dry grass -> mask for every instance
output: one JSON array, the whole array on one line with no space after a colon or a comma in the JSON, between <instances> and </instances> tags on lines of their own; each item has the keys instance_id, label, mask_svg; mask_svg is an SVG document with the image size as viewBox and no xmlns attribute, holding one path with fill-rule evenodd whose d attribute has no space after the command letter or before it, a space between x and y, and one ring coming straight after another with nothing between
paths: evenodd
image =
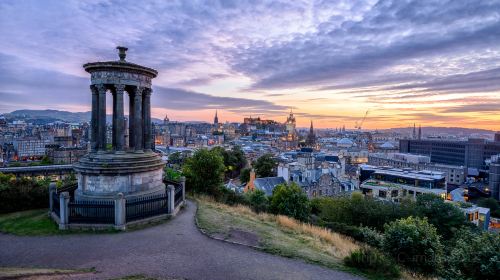
<instances>
[{"instance_id":1,"label":"dry grass","mask_svg":"<svg viewBox=\"0 0 500 280\"><path fill-rule=\"evenodd\" d=\"M312 225L307 223L303 223L291 218L286 216L279 215L275 217L277 223L281 226L292 230L301 233L309 235L314 238L318 239L328 244L333 246L333 248L327 248L334 256L339 258L343 258L349 255L353 251L359 248L359 245L357 244L350 238L334 232L328 229Z\"/></svg>"},{"instance_id":2,"label":"dry grass","mask_svg":"<svg viewBox=\"0 0 500 280\"><path fill-rule=\"evenodd\" d=\"M251 220L277 225L280 230L290 233L293 235L306 240L315 248L325 252L340 260L349 255L353 251L359 248L359 245L349 237L333 232L326 228L316 226L306 223L301 222L289 217L281 215L275 215L267 213L256 213L249 207L242 205L231 206L219 203L216 202L213 198L205 196L200 196L197 199L209 204L211 207L231 213L234 215L239 215Z\"/></svg>"}]
</instances>

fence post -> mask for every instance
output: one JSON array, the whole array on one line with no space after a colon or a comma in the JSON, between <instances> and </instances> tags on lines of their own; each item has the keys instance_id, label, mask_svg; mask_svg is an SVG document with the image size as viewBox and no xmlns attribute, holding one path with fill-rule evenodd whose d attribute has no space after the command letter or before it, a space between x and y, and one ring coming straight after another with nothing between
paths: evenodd
<instances>
[{"instance_id":1,"label":"fence post","mask_svg":"<svg viewBox=\"0 0 500 280\"><path fill-rule=\"evenodd\" d=\"M126 201L123 193L118 193L115 198L114 201L114 207L115 225L115 229L120 230L125 230L126 228Z\"/></svg>"},{"instance_id":2,"label":"fence post","mask_svg":"<svg viewBox=\"0 0 500 280\"><path fill-rule=\"evenodd\" d=\"M174 215L175 205L175 188L173 185L169 185L167 186L168 204L168 213Z\"/></svg>"},{"instance_id":3,"label":"fence post","mask_svg":"<svg viewBox=\"0 0 500 280\"><path fill-rule=\"evenodd\" d=\"M60 230L64 230L68 229L69 219L69 210L68 206L70 198L69 193L70 192L62 192L59 197L60 201L60 219L59 228Z\"/></svg>"},{"instance_id":4,"label":"fence post","mask_svg":"<svg viewBox=\"0 0 500 280\"><path fill-rule=\"evenodd\" d=\"M49 207L50 211L49 212L49 217L53 211L53 196L54 192L56 192L57 187L55 182L51 182L49 185Z\"/></svg>"},{"instance_id":5,"label":"fence post","mask_svg":"<svg viewBox=\"0 0 500 280\"><path fill-rule=\"evenodd\" d=\"M185 188L186 178L183 176L180 177L180 182L182 186L182 199L184 203L185 201Z\"/></svg>"}]
</instances>

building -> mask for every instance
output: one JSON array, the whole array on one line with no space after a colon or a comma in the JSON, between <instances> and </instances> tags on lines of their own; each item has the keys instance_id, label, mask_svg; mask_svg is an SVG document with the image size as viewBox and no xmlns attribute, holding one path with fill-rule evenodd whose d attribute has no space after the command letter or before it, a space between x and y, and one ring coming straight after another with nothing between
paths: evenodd
<instances>
[{"instance_id":1,"label":"building","mask_svg":"<svg viewBox=\"0 0 500 280\"><path fill-rule=\"evenodd\" d=\"M425 193L431 193L440 196L444 199L446 198L447 188L445 177L442 172L430 171L417 171L406 169L402 169L378 167L363 164L360 168L360 189L363 194L385 200L399 201L402 197L413 197Z\"/></svg>"},{"instance_id":2,"label":"building","mask_svg":"<svg viewBox=\"0 0 500 280\"><path fill-rule=\"evenodd\" d=\"M472 138L467 141L430 140L400 140L399 151L402 153L408 153L429 156L431 160L431 162L458 166L464 166L470 168L475 168L485 170L487 167L485 162L494 155L500 154L500 137L497 132L495 137L495 141L488 141L484 139L474 139Z\"/></svg>"},{"instance_id":3,"label":"building","mask_svg":"<svg viewBox=\"0 0 500 280\"><path fill-rule=\"evenodd\" d=\"M267 196L271 196L275 187L280 184L286 184L285 178L281 177L270 177L256 178L255 172L253 169L250 173L250 176L249 181L246 185L244 189L245 193L249 191L258 190L264 191Z\"/></svg>"},{"instance_id":4,"label":"building","mask_svg":"<svg viewBox=\"0 0 500 280\"><path fill-rule=\"evenodd\" d=\"M491 192L491 197L497 200L500 200L500 155L496 155L491 158L491 162L489 168L489 184Z\"/></svg>"},{"instance_id":5,"label":"building","mask_svg":"<svg viewBox=\"0 0 500 280\"><path fill-rule=\"evenodd\" d=\"M467 168L463 166L459 166L442 164L431 163L429 156L400 153L373 153L368 155L368 164L375 166L389 166L402 169L408 168L419 171L424 170L437 171L445 173L447 184L457 186L466 183L467 175Z\"/></svg>"},{"instance_id":6,"label":"building","mask_svg":"<svg viewBox=\"0 0 500 280\"><path fill-rule=\"evenodd\" d=\"M86 154L88 153L87 148L83 147L64 147L56 144L46 145L46 154L48 158L52 163L57 164L71 164L75 163Z\"/></svg>"},{"instance_id":7,"label":"building","mask_svg":"<svg viewBox=\"0 0 500 280\"><path fill-rule=\"evenodd\" d=\"M44 156L46 151L45 146L51 142L48 140L43 140L35 138L25 138L23 139L18 139L13 142L15 151L17 152L17 157L22 160L22 159L33 158L39 158Z\"/></svg>"}]
</instances>

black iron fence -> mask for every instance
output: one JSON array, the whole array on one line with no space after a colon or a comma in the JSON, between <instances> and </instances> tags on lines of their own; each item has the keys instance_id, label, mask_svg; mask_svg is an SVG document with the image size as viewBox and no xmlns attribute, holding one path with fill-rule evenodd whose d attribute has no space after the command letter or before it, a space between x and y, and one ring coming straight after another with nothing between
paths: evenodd
<instances>
[{"instance_id":1,"label":"black iron fence","mask_svg":"<svg viewBox=\"0 0 500 280\"><path fill-rule=\"evenodd\" d=\"M59 196L56 192L52 192L51 194L52 204L53 209L52 207L53 212L58 216L56 217L60 217L60 201Z\"/></svg>"},{"instance_id":2,"label":"black iron fence","mask_svg":"<svg viewBox=\"0 0 500 280\"><path fill-rule=\"evenodd\" d=\"M68 220L69 223L84 223L107 224L114 224L114 201L75 201L73 202L69 202L68 207L68 213L69 211Z\"/></svg>"},{"instance_id":3,"label":"black iron fence","mask_svg":"<svg viewBox=\"0 0 500 280\"><path fill-rule=\"evenodd\" d=\"M174 203L175 209L183 200L183 190L182 185L177 185L176 187L175 185L174 198Z\"/></svg>"},{"instance_id":4,"label":"black iron fence","mask_svg":"<svg viewBox=\"0 0 500 280\"><path fill-rule=\"evenodd\" d=\"M126 200L126 221L128 222L132 221L146 218L162 214L168 214L168 201L169 196L168 192L164 194L154 195L144 197L129 199Z\"/></svg>"}]
</instances>

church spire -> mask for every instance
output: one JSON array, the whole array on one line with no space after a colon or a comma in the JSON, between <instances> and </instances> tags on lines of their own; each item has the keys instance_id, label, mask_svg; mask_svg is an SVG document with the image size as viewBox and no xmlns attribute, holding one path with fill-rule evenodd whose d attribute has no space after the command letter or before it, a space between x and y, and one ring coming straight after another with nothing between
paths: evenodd
<instances>
[{"instance_id":1,"label":"church spire","mask_svg":"<svg viewBox=\"0 0 500 280\"><path fill-rule=\"evenodd\" d=\"M421 125L419 125L418 134L418 140L421 140L422 138L422 132Z\"/></svg>"},{"instance_id":2,"label":"church spire","mask_svg":"<svg viewBox=\"0 0 500 280\"><path fill-rule=\"evenodd\" d=\"M218 113L216 109L214 120L214 125L217 125L219 123L218 118Z\"/></svg>"}]
</instances>

